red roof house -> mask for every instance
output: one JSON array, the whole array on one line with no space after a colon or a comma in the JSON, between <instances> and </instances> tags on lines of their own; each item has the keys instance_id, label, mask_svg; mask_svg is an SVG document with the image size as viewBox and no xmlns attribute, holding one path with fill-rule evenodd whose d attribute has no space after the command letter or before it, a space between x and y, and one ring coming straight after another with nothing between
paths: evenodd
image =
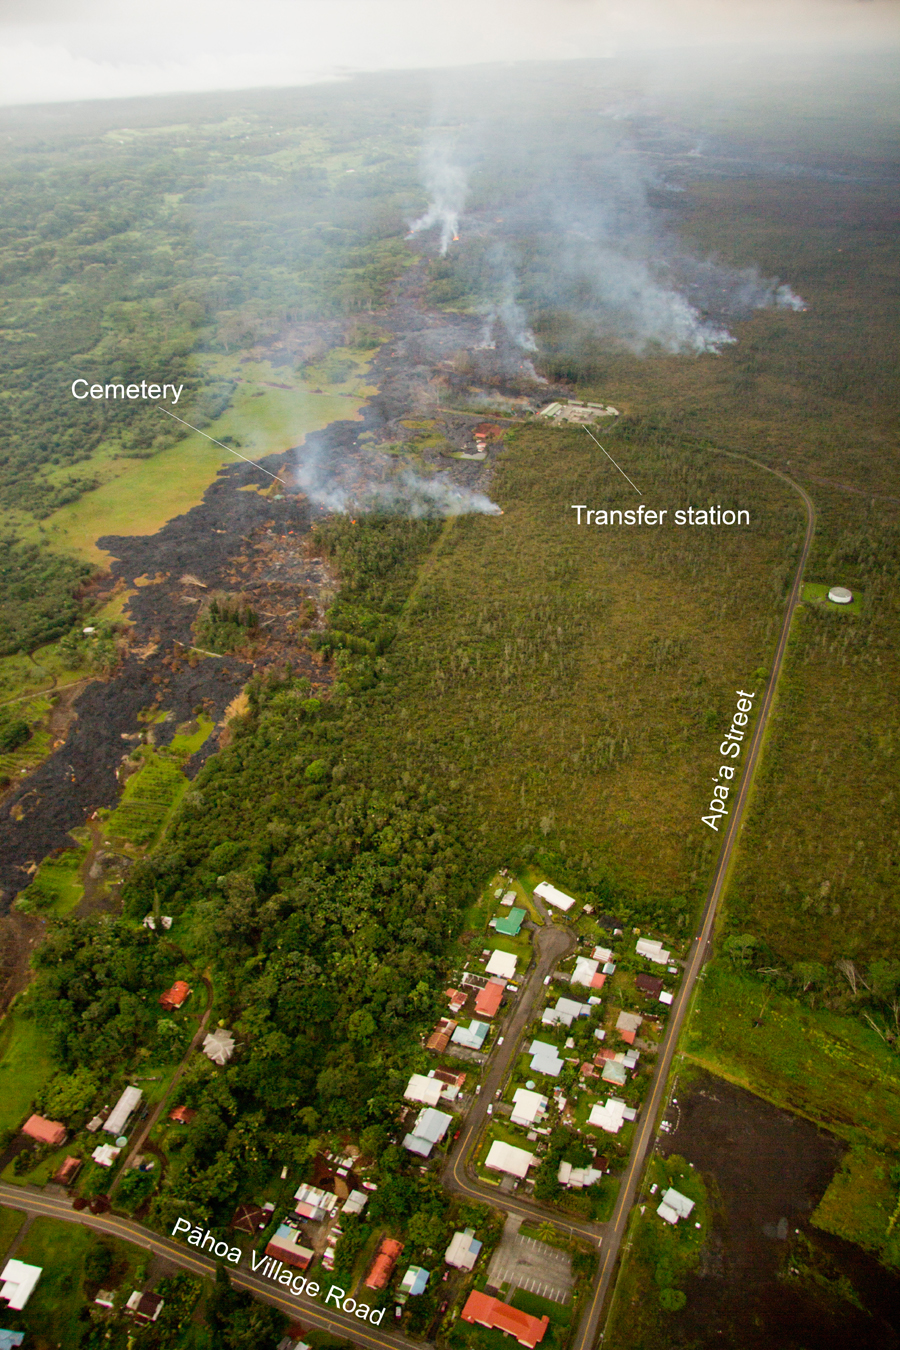
<instances>
[{"instance_id":1,"label":"red roof house","mask_svg":"<svg viewBox=\"0 0 900 1350\"><path fill-rule=\"evenodd\" d=\"M505 982L496 982L491 981L485 987L478 991L475 1002L475 1012L492 1019L499 1009L501 1004L503 991L505 987Z\"/></svg>"},{"instance_id":2,"label":"red roof house","mask_svg":"<svg viewBox=\"0 0 900 1350\"><path fill-rule=\"evenodd\" d=\"M399 1257L403 1250L403 1244L396 1240L386 1238L382 1242L365 1282L367 1288L378 1290L386 1287Z\"/></svg>"},{"instance_id":3,"label":"red roof house","mask_svg":"<svg viewBox=\"0 0 900 1350\"><path fill-rule=\"evenodd\" d=\"M69 1185L74 1179L82 1165L82 1158L70 1155L66 1157L63 1163L54 1176L52 1181L62 1185Z\"/></svg>"},{"instance_id":4,"label":"red roof house","mask_svg":"<svg viewBox=\"0 0 900 1350\"><path fill-rule=\"evenodd\" d=\"M197 1110L181 1105L174 1108L169 1114L169 1120L178 1123L190 1124L197 1114Z\"/></svg>"},{"instance_id":5,"label":"red roof house","mask_svg":"<svg viewBox=\"0 0 900 1350\"><path fill-rule=\"evenodd\" d=\"M67 1132L64 1124L46 1119L33 1113L22 1127L22 1133L42 1143L58 1146L64 1142Z\"/></svg>"},{"instance_id":6,"label":"red roof house","mask_svg":"<svg viewBox=\"0 0 900 1350\"><path fill-rule=\"evenodd\" d=\"M165 1009L170 1011L179 1009L184 1003L192 991L185 981L179 980L174 983L172 987L160 996L158 1002Z\"/></svg>"},{"instance_id":7,"label":"red roof house","mask_svg":"<svg viewBox=\"0 0 900 1350\"><path fill-rule=\"evenodd\" d=\"M545 1314L541 1319L530 1315L483 1293L472 1291L460 1315L464 1321L477 1324L490 1329L497 1329L515 1338L518 1343L532 1350L541 1342L549 1324L549 1317Z\"/></svg>"}]
</instances>

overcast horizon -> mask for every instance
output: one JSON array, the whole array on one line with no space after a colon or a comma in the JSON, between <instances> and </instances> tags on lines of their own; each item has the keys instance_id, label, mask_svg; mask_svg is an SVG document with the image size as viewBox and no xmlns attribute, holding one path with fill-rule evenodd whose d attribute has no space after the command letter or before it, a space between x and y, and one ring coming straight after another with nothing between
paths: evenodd
<instances>
[{"instance_id":1,"label":"overcast horizon","mask_svg":"<svg viewBox=\"0 0 900 1350\"><path fill-rule=\"evenodd\" d=\"M559 61L659 53L676 48L679 61L727 44L757 55L786 56L805 53L888 52L900 50L900 1L884 0L632 0L462 0L452 8L417 0L265 0L252 5L243 0L214 4L212 0L125 0L5 0L0 20L0 105L8 106L301 85L332 80L359 72L442 69L500 62Z\"/></svg>"}]
</instances>

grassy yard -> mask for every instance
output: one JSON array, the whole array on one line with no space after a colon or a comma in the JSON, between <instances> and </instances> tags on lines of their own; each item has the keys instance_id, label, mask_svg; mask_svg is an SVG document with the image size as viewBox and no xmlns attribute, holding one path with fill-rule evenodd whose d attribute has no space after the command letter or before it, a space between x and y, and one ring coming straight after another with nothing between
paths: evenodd
<instances>
[{"instance_id":1,"label":"grassy yard","mask_svg":"<svg viewBox=\"0 0 900 1350\"><path fill-rule=\"evenodd\" d=\"M807 1005L775 992L720 960L705 968L684 1045L685 1057L706 1069L825 1126L847 1141L873 1144L877 1148L900 1149L900 1061L876 1034L860 1022L824 1011L811 1011Z\"/></svg>"},{"instance_id":2,"label":"grassy yard","mask_svg":"<svg viewBox=\"0 0 900 1350\"><path fill-rule=\"evenodd\" d=\"M2 1260L25 1221L26 1215L21 1211L6 1207L0 1207L0 1260Z\"/></svg>"},{"instance_id":3,"label":"grassy yard","mask_svg":"<svg viewBox=\"0 0 900 1350\"><path fill-rule=\"evenodd\" d=\"M45 1038L34 1023L13 1011L7 1014L0 1026L0 1129L14 1128L22 1122L36 1093L53 1074L55 1067L47 1048Z\"/></svg>"},{"instance_id":4,"label":"grassy yard","mask_svg":"<svg viewBox=\"0 0 900 1350\"><path fill-rule=\"evenodd\" d=\"M876 1253L888 1264L900 1267L900 1235L896 1231L896 1215L899 1204L897 1187L891 1180L892 1165L896 1167L896 1160L864 1146L851 1147L812 1216L813 1225Z\"/></svg>"}]
</instances>

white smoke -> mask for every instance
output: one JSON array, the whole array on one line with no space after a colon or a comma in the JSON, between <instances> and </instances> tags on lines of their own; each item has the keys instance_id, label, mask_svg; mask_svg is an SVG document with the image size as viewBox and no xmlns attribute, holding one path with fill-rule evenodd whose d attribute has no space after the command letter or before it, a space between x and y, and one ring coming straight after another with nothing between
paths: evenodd
<instances>
[{"instance_id":1,"label":"white smoke","mask_svg":"<svg viewBox=\"0 0 900 1350\"><path fill-rule=\"evenodd\" d=\"M416 518L478 514L500 515L503 511L485 495L455 484L444 473L425 478L406 467L396 471L379 473L377 467L354 460L352 466L328 464L321 448L312 443L298 450L295 477L298 485L314 505L339 514L349 514L379 511ZM353 474L353 483L342 481L349 472Z\"/></svg>"},{"instance_id":2,"label":"white smoke","mask_svg":"<svg viewBox=\"0 0 900 1350\"><path fill-rule=\"evenodd\" d=\"M423 159L423 178L431 199L425 213L410 225L407 238L440 226L439 250L441 257L446 255L451 241L458 238L460 217L468 195L468 180L464 170L454 159L450 143L444 137L431 140Z\"/></svg>"}]
</instances>

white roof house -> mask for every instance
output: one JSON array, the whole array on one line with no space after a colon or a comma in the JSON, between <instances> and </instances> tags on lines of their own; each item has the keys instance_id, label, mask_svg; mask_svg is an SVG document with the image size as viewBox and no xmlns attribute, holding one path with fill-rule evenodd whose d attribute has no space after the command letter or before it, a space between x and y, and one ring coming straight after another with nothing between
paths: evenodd
<instances>
[{"instance_id":1,"label":"white roof house","mask_svg":"<svg viewBox=\"0 0 900 1350\"><path fill-rule=\"evenodd\" d=\"M667 991L664 990L660 992L658 1001L667 1006L673 1004L674 995Z\"/></svg>"},{"instance_id":2,"label":"white roof house","mask_svg":"<svg viewBox=\"0 0 900 1350\"><path fill-rule=\"evenodd\" d=\"M437 1105L442 1095L443 1083L438 1079L415 1073L411 1077L404 1092L404 1097L409 1101L421 1103L432 1107Z\"/></svg>"},{"instance_id":3,"label":"white roof house","mask_svg":"<svg viewBox=\"0 0 900 1350\"><path fill-rule=\"evenodd\" d=\"M202 1046L203 1053L213 1062L222 1066L230 1060L234 1052L235 1040L231 1032L218 1027L215 1032L206 1036Z\"/></svg>"},{"instance_id":4,"label":"white roof house","mask_svg":"<svg viewBox=\"0 0 900 1350\"><path fill-rule=\"evenodd\" d=\"M604 1105L597 1103L593 1106L588 1119L588 1125L600 1128L609 1133L618 1133L622 1127L626 1114L627 1107L624 1101L610 1097Z\"/></svg>"},{"instance_id":5,"label":"white roof house","mask_svg":"<svg viewBox=\"0 0 900 1350\"><path fill-rule=\"evenodd\" d=\"M473 1269L483 1246L482 1242L475 1239L474 1234L474 1229L469 1228L462 1232L455 1232L444 1258L447 1264L458 1269L469 1270Z\"/></svg>"},{"instance_id":6,"label":"white roof house","mask_svg":"<svg viewBox=\"0 0 900 1350\"><path fill-rule=\"evenodd\" d=\"M559 1056L556 1046L550 1043L533 1040L528 1052L532 1057L530 1067L531 1071L546 1074L557 1078L564 1066L564 1062Z\"/></svg>"},{"instance_id":7,"label":"white roof house","mask_svg":"<svg viewBox=\"0 0 900 1350\"><path fill-rule=\"evenodd\" d=\"M457 1044L470 1049L481 1050L490 1030L490 1024L473 1019L468 1027L457 1026L453 1033L452 1038L453 1043Z\"/></svg>"},{"instance_id":8,"label":"white roof house","mask_svg":"<svg viewBox=\"0 0 900 1350\"><path fill-rule=\"evenodd\" d=\"M92 1153L92 1159L101 1166L106 1167L111 1167L122 1150L111 1144L104 1144L95 1148Z\"/></svg>"},{"instance_id":9,"label":"white roof house","mask_svg":"<svg viewBox=\"0 0 900 1350\"><path fill-rule=\"evenodd\" d=\"M548 882L541 882L535 889L533 893L537 898L541 899L550 905L564 912L568 912L577 902L574 898L569 896L556 888Z\"/></svg>"},{"instance_id":10,"label":"white roof house","mask_svg":"<svg viewBox=\"0 0 900 1350\"><path fill-rule=\"evenodd\" d=\"M601 946L596 946L592 952L592 958L604 963L612 960L612 950Z\"/></svg>"},{"instance_id":11,"label":"white roof house","mask_svg":"<svg viewBox=\"0 0 900 1350\"><path fill-rule=\"evenodd\" d=\"M511 1115L511 1122L529 1129L542 1119L546 1113L548 1105L548 1099L540 1093L523 1088L516 1090L513 1097L513 1109Z\"/></svg>"},{"instance_id":12,"label":"white roof house","mask_svg":"<svg viewBox=\"0 0 900 1350\"><path fill-rule=\"evenodd\" d=\"M569 1027L576 1018L590 1015L591 1009L590 1004L561 997L557 1001L555 1008L546 1008L542 1014L542 1023L546 1025L557 1025L562 1024Z\"/></svg>"},{"instance_id":13,"label":"white roof house","mask_svg":"<svg viewBox=\"0 0 900 1350\"><path fill-rule=\"evenodd\" d=\"M369 1195L364 1191L353 1189L348 1198L341 1207L341 1214L356 1215L362 1213L369 1199Z\"/></svg>"},{"instance_id":14,"label":"white roof house","mask_svg":"<svg viewBox=\"0 0 900 1350\"><path fill-rule=\"evenodd\" d=\"M636 953L658 964L667 964L671 953L664 949L659 941L640 938L636 944Z\"/></svg>"},{"instance_id":15,"label":"white roof house","mask_svg":"<svg viewBox=\"0 0 900 1350\"><path fill-rule=\"evenodd\" d=\"M142 1090L130 1085L124 1090L103 1127L104 1131L116 1136L122 1134L124 1126L139 1104L142 1098Z\"/></svg>"},{"instance_id":16,"label":"white roof house","mask_svg":"<svg viewBox=\"0 0 900 1350\"><path fill-rule=\"evenodd\" d=\"M486 1168L506 1173L521 1179L525 1177L535 1157L534 1153L513 1146L495 1139L485 1161Z\"/></svg>"},{"instance_id":17,"label":"white roof house","mask_svg":"<svg viewBox=\"0 0 900 1350\"><path fill-rule=\"evenodd\" d=\"M507 979L514 979L516 972L516 958L514 954L494 949L485 969L488 975L495 975Z\"/></svg>"},{"instance_id":18,"label":"white roof house","mask_svg":"<svg viewBox=\"0 0 900 1350\"><path fill-rule=\"evenodd\" d=\"M5 1301L9 1309L18 1311L25 1307L42 1273L43 1268L12 1259L6 1263L0 1275L0 1301Z\"/></svg>"},{"instance_id":19,"label":"white roof house","mask_svg":"<svg viewBox=\"0 0 900 1350\"><path fill-rule=\"evenodd\" d=\"M566 1188L579 1189L592 1185L603 1177L603 1172L590 1166L586 1167L575 1167L570 1163L563 1161L559 1164L558 1175L558 1182Z\"/></svg>"},{"instance_id":20,"label":"white roof house","mask_svg":"<svg viewBox=\"0 0 900 1350\"><path fill-rule=\"evenodd\" d=\"M571 984L579 984L589 988L599 969L599 961L591 958L578 957L571 977Z\"/></svg>"},{"instance_id":21,"label":"white roof house","mask_svg":"<svg viewBox=\"0 0 900 1350\"><path fill-rule=\"evenodd\" d=\"M418 1115L411 1131L403 1139L402 1146L409 1151L426 1158L430 1156L432 1149L444 1136L453 1119L452 1115L437 1111L430 1107L425 1107Z\"/></svg>"},{"instance_id":22,"label":"white roof house","mask_svg":"<svg viewBox=\"0 0 900 1350\"><path fill-rule=\"evenodd\" d=\"M616 1030L633 1034L636 1034L642 1025L643 1017L639 1014L634 1014L623 1011L619 1013L616 1024Z\"/></svg>"},{"instance_id":23,"label":"white roof house","mask_svg":"<svg viewBox=\"0 0 900 1350\"><path fill-rule=\"evenodd\" d=\"M694 1202L673 1188L669 1188L663 1195L660 1204L657 1209L657 1213L668 1223L673 1224L677 1223L680 1218L688 1218L694 1206Z\"/></svg>"}]
</instances>

